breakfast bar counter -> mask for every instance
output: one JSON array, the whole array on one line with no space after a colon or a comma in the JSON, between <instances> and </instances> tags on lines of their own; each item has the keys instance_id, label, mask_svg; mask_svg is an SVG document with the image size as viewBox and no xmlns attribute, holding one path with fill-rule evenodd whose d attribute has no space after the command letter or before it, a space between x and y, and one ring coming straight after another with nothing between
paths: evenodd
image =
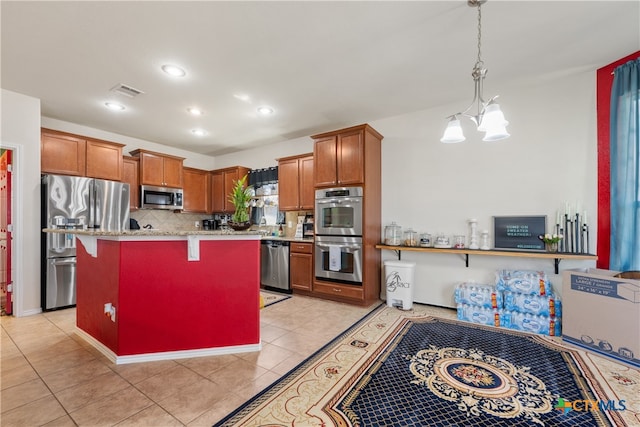
<instances>
[{"instance_id":1,"label":"breakfast bar counter","mask_svg":"<svg viewBox=\"0 0 640 427\"><path fill-rule=\"evenodd\" d=\"M122 232L71 230L77 237L77 275L76 320L77 332L116 364L252 351L260 350L259 299L260 275L260 235L252 232L127 230ZM69 233L69 230L45 229L44 232Z\"/></svg>"}]
</instances>

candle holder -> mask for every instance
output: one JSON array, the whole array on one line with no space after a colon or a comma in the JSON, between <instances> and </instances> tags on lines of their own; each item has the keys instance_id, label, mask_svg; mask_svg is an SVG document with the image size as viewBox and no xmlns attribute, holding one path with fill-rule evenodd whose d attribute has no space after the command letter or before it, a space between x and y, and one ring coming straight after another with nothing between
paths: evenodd
<instances>
[{"instance_id":1,"label":"candle holder","mask_svg":"<svg viewBox=\"0 0 640 427\"><path fill-rule=\"evenodd\" d=\"M483 230L481 234L481 241L480 250L490 250L489 237L489 231L487 230Z\"/></svg>"},{"instance_id":2,"label":"candle holder","mask_svg":"<svg viewBox=\"0 0 640 427\"><path fill-rule=\"evenodd\" d=\"M473 250L479 249L477 231L477 219L473 218L475 219L470 219L468 220L470 227L470 238L469 249L475 249Z\"/></svg>"}]
</instances>

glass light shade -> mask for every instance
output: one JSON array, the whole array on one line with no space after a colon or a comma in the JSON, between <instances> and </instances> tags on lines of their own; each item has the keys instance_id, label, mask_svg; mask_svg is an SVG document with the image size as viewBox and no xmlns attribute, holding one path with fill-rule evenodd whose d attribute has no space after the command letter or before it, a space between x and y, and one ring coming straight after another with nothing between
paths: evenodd
<instances>
[{"instance_id":1,"label":"glass light shade","mask_svg":"<svg viewBox=\"0 0 640 427\"><path fill-rule=\"evenodd\" d=\"M444 143L454 143L461 142L465 140L460 123L460 120L456 119L457 118L452 118L448 123L443 136L440 141Z\"/></svg>"},{"instance_id":2,"label":"glass light shade","mask_svg":"<svg viewBox=\"0 0 640 427\"><path fill-rule=\"evenodd\" d=\"M489 142L497 141L503 139L507 138L511 135L507 131L505 126L498 126L487 130L485 135L482 140Z\"/></svg>"},{"instance_id":3,"label":"glass light shade","mask_svg":"<svg viewBox=\"0 0 640 427\"><path fill-rule=\"evenodd\" d=\"M492 102L484 108L483 114L477 129L482 132L486 132L492 129L503 127L506 127L508 124L498 104Z\"/></svg>"}]
</instances>

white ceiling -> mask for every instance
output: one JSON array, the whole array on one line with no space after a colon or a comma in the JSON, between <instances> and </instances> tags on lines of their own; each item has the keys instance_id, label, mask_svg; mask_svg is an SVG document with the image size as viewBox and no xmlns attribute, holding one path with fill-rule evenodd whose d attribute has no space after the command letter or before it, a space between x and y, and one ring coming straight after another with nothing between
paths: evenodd
<instances>
[{"instance_id":1,"label":"white ceiling","mask_svg":"<svg viewBox=\"0 0 640 427\"><path fill-rule=\"evenodd\" d=\"M57 2L2 1L0 5L1 23L1 88L39 98L44 116L204 154L218 155L349 126L459 101L463 109L473 96L473 84L470 74L476 59L477 12L462 1L258 1L199 1ZM491 0L482 7L482 56L488 71L484 93L495 95L503 85L521 84L559 74L596 69L640 49L640 1L509 1ZM183 66L189 74L181 79L170 78L159 70L166 62ZM133 99L108 91L120 82L145 92ZM118 100L128 108L117 114L103 107L106 100ZM256 107L265 104L275 107L276 113L268 117L257 116ZM206 113L200 118L187 115L186 108L199 105ZM190 131L198 126L210 132L206 137L194 137ZM252 103L240 101L233 94L250 94Z\"/></svg>"}]
</instances>

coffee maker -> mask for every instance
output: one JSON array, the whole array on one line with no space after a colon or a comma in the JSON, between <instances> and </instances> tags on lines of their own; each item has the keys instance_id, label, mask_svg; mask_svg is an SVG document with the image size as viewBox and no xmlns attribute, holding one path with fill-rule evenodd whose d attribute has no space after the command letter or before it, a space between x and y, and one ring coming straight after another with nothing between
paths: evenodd
<instances>
[{"instance_id":1,"label":"coffee maker","mask_svg":"<svg viewBox=\"0 0 640 427\"><path fill-rule=\"evenodd\" d=\"M314 218L312 214L307 214L305 217L303 224L303 237L314 237Z\"/></svg>"},{"instance_id":2,"label":"coffee maker","mask_svg":"<svg viewBox=\"0 0 640 427\"><path fill-rule=\"evenodd\" d=\"M219 220L211 219L206 219L202 220L202 229L205 230L215 230L219 229Z\"/></svg>"}]
</instances>

